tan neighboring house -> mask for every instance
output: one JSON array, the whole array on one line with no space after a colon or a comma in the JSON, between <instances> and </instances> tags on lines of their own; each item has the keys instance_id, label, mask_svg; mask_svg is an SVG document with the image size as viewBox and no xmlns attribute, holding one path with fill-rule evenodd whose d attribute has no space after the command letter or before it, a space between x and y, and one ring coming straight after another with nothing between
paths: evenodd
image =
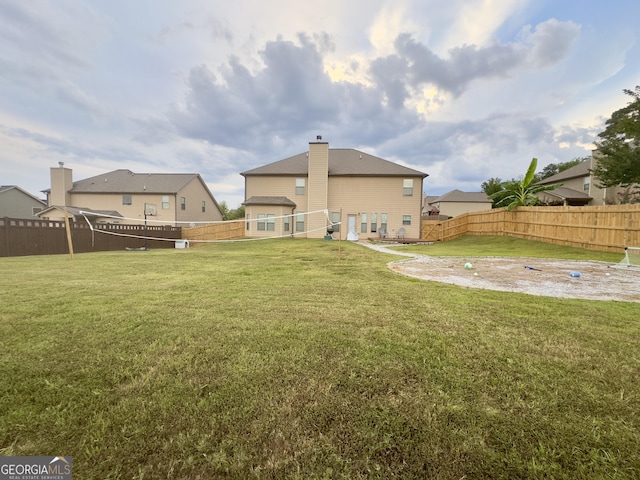
<instances>
[{"instance_id":1,"label":"tan neighboring house","mask_svg":"<svg viewBox=\"0 0 640 480\"><path fill-rule=\"evenodd\" d=\"M145 173L135 173L126 169L120 169L78 181L73 181L71 169L63 167L51 168L51 189L42 191L47 194L48 207L38 214L39 217L52 220L63 220L65 208L68 216L84 222L83 212L92 222L100 223L144 224L146 214L148 220L157 225L188 226L191 222L210 222L222 220L222 213L217 202L199 174Z\"/></svg>"},{"instance_id":2,"label":"tan neighboring house","mask_svg":"<svg viewBox=\"0 0 640 480\"><path fill-rule=\"evenodd\" d=\"M36 214L46 208L46 203L40 199L19 187L14 185L8 186L0 186L0 218L9 217L7 218L26 219L34 218Z\"/></svg>"},{"instance_id":3,"label":"tan neighboring house","mask_svg":"<svg viewBox=\"0 0 640 480\"><path fill-rule=\"evenodd\" d=\"M310 142L308 151L276 162L240 173L245 177L245 192L246 236L251 237L263 237L292 236L310 238L324 238L327 234L327 227L334 223L341 223L333 227L333 238L356 240L362 237L377 237L385 233L387 237L395 237L401 233L406 238L420 238L421 222L421 208L423 181L427 174L354 149L330 149L328 144L319 137L317 142Z\"/></svg>"},{"instance_id":4,"label":"tan neighboring house","mask_svg":"<svg viewBox=\"0 0 640 480\"><path fill-rule=\"evenodd\" d=\"M590 172L591 164L591 160L585 160L577 165L558 173L539 182L538 185L549 185L557 183L561 184L561 186L553 190L541 192L537 195L541 202L546 205L582 206L587 205L599 205L604 204L604 191L595 186Z\"/></svg>"},{"instance_id":5,"label":"tan neighboring house","mask_svg":"<svg viewBox=\"0 0 640 480\"><path fill-rule=\"evenodd\" d=\"M600 188L596 177L590 173L597 160L598 152L594 151L590 159L584 161L577 165L545 179L538 183L542 185L548 185L561 182L562 186L550 191L542 192L537 195L543 203L550 205L579 206L586 205L603 205L620 203L620 196L626 189L622 187L617 187Z\"/></svg>"},{"instance_id":6,"label":"tan neighboring house","mask_svg":"<svg viewBox=\"0 0 640 480\"><path fill-rule=\"evenodd\" d=\"M454 217L466 213L488 210L492 208L493 203L484 192L464 192L456 189L433 199L427 199L426 213L437 211L439 215Z\"/></svg>"}]
</instances>

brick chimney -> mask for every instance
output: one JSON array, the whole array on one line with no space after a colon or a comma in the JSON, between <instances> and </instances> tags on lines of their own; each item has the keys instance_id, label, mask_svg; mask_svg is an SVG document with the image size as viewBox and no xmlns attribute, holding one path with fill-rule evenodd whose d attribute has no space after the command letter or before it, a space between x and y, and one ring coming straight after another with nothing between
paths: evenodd
<instances>
[{"instance_id":1,"label":"brick chimney","mask_svg":"<svg viewBox=\"0 0 640 480\"><path fill-rule=\"evenodd\" d=\"M329 143L322 141L322 136L318 135L316 142L309 142L308 162L307 211L314 212L328 209L328 177ZM323 238L326 233L327 220L324 214L316 213L308 216L307 221L307 238Z\"/></svg>"}]
</instances>

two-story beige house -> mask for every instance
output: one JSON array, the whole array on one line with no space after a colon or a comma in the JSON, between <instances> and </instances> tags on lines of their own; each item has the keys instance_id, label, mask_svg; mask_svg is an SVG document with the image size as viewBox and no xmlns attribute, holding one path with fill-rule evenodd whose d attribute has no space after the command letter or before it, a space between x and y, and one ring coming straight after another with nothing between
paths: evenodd
<instances>
[{"instance_id":1,"label":"two-story beige house","mask_svg":"<svg viewBox=\"0 0 640 480\"><path fill-rule=\"evenodd\" d=\"M47 194L48 207L37 215L41 218L56 220L64 219L65 209L69 217L84 220L82 213L96 223L144 224L146 215L148 221L152 221L157 225L187 226L191 223L221 221L222 217L221 209L207 186L199 174L149 173L135 173L126 169L120 169L78 181L73 181L71 169L62 166L50 169L51 177L51 189L42 191Z\"/></svg>"},{"instance_id":2,"label":"two-story beige house","mask_svg":"<svg viewBox=\"0 0 640 480\"><path fill-rule=\"evenodd\" d=\"M541 185L561 184L561 186L553 190L542 192L537 195L543 203L549 205L561 205L570 206L620 204L620 195L626 190L621 187L599 188L597 178L590 172L598 160L598 150L592 153L591 158L557 174L540 181Z\"/></svg>"},{"instance_id":3,"label":"two-story beige house","mask_svg":"<svg viewBox=\"0 0 640 480\"><path fill-rule=\"evenodd\" d=\"M246 236L251 237L267 237L290 236L310 238L324 238L329 230L333 230L333 238L356 240L360 238L385 236L391 238L402 235L406 238L420 238L423 181L427 174L354 149L332 149L318 136L318 142L309 142L309 151L241 173L245 179L245 194Z\"/></svg>"}]
</instances>

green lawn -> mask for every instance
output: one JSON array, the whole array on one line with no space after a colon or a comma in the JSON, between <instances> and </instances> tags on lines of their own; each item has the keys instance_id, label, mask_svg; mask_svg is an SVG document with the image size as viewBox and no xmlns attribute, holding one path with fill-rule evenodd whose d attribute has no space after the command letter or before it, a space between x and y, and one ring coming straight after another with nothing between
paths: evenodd
<instances>
[{"instance_id":1,"label":"green lawn","mask_svg":"<svg viewBox=\"0 0 640 480\"><path fill-rule=\"evenodd\" d=\"M483 478L626 479L640 477L640 306L632 303L557 299L457 287L398 276L385 267L394 257L347 242L286 239L209 245L198 248L88 254L0 258L0 455L72 455L75 479L345 478L396 478L473 479ZM444 244L416 248L427 253L541 256L619 261L621 256L499 238L467 237Z\"/></svg>"}]
</instances>

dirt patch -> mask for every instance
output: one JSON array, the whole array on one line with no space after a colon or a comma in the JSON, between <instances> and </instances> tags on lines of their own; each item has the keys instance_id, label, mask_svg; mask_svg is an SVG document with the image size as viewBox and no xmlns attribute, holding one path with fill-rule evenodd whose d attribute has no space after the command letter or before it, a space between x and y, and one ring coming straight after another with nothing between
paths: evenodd
<instances>
[{"instance_id":1,"label":"dirt patch","mask_svg":"<svg viewBox=\"0 0 640 480\"><path fill-rule=\"evenodd\" d=\"M472 288L526 293L534 295L565 298L575 298L601 300L615 300L629 302L640 302L640 271L628 271L612 268L610 263L590 261L579 261L531 258L485 257L472 258L468 257L444 257L418 256L413 258L394 261L389 264L390 269L401 274L426 280L430 280ZM471 269L464 268L467 262L471 263ZM579 272L579 276L571 276L571 272Z\"/></svg>"}]
</instances>

